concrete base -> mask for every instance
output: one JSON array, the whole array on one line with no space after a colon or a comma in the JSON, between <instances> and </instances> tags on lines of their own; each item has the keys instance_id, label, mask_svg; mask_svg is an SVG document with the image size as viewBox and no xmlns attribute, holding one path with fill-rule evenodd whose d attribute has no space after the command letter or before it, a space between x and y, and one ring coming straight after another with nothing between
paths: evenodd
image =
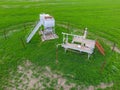
<instances>
[{"instance_id":1,"label":"concrete base","mask_svg":"<svg viewBox=\"0 0 120 90\"><path fill-rule=\"evenodd\" d=\"M43 35L41 37L42 41L44 41L54 39L58 38L59 37L55 34L51 32L46 34L43 33L43 31L40 31L39 34Z\"/></svg>"}]
</instances>

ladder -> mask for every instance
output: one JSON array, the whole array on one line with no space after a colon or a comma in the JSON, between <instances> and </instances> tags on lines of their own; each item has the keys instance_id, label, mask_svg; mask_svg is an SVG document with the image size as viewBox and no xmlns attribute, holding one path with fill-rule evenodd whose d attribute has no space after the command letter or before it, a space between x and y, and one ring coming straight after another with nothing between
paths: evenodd
<instances>
[{"instance_id":1,"label":"ladder","mask_svg":"<svg viewBox=\"0 0 120 90\"><path fill-rule=\"evenodd\" d=\"M33 30L28 37L26 42L29 43L32 38L39 29L39 26L40 28L42 24L40 20Z\"/></svg>"},{"instance_id":2,"label":"ladder","mask_svg":"<svg viewBox=\"0 0 120 90\"><path fill-rule=\"evenodd\" d=\"M96 44L95 44L99 51L102 55L105 55L105 52L103 48L99 42L97 41L96 40Z\"/></svg>"}]
</instances>

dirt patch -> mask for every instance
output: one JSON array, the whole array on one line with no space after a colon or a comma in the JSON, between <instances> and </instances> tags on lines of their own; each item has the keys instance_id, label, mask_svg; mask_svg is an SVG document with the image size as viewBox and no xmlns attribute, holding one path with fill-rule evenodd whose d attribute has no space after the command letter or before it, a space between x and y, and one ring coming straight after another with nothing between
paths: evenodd
<instances>
[{"instance_id":1,"label":"dirt patch","mask_svg":"<svg viewBox=\"0 0 120 90\"><path fill-rule=\"evenodd\" d=\"M26 61L22 63L22 64L18 66L18 68L16 72L11 72L10 77L10 79L7 86L3 86L5 87L5 90L29 90L33 89L38 90L38 89L43 90L45 90L45 88L52 88L58 90L61 88L63 88L65 90L69 90L74 87L75 87L75 84L71 83L67 84L66 83L68 80L62 77L62 75L57 74L51 71L50 67L46 66L45 68L39 67L35 65L28 60L26 60Z\"/></svg>"},{"instance_id":2,"label":"dirt patch","mask_svg":"<svg viewBox=\"0 0 120 90\"><path fill-rule=\"evenodd\" d=\"M113 85L113 83L108 83L110 84L106 83L102 83L96 87L99 88L104 89L108 87L112 87Z\"/></svg>"},{"instance_id":3,"label":"dirt patch","mask_svg":"<svg viewBox=\"0 0 120 90\"><path fill-rule=\"evenodd\" d=\"M62 74L55 73L50 69L51 68L47 66L43 68L44 67L37 66L28 60L24 61L26 62L21 63L21 65L19 65L17 71L15 72L11 72L10 74L10 78L8 83L5 87L4 85L5 90L32 90L30 89L39 90L51 89L51 88L55 90L62 90L60 89L67 90L72 90L70 89L74 88L78 90L96 90L100 88L100 89L104 89L108 87L112 87L113 85L113 83L100 83L100 85L95 86L91 85L87 87L84 85L78 85L75 83L71 83L70 81L65 78L64 78Z\"/></svg>"},{"instance_id":4,"label":"dirt patch","mask_svg":"<svg viewBox=\"0 0 120 90\"><path fill-rule=\"evenodd\" d=\"M85 90L96 90L101 89L105 89L109 87L112 87L113 85L113 83L100 83L100 84L96 86L91 85Z\"/></svg>"}]
</instances>

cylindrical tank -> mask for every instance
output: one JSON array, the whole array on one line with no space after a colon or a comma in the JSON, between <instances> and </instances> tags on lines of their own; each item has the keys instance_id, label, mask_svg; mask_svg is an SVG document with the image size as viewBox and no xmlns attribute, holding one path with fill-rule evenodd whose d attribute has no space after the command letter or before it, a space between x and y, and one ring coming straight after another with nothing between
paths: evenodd
<instances>
[{"instance_id":1,"label":"cylindrical tank","mask_svg":"<svg viewBox=\"0 0 120 90\"><path fill-rule=\"evenodd\" d=\"M55 21L53 17L48 14L40 14L40 20L44 27L45 28L50 27L54 27L55 25Z\"/></svg>"}]
</instances>

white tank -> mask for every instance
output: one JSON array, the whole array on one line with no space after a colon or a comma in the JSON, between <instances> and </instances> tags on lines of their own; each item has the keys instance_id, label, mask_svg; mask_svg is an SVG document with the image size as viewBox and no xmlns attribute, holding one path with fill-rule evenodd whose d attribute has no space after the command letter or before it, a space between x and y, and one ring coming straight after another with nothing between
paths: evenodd
<instances>
[{"instance_id":1,"label":"white tank","mask_svg":"<svg viewBox=\"0 0 120 90\"><path fill-rule=\"evenodd\" d=\"M48 14L40 14L40 20L44 27L44 28L53 27L55 26L55 21L53 17Z\"/></svg>"}]
</instances>

